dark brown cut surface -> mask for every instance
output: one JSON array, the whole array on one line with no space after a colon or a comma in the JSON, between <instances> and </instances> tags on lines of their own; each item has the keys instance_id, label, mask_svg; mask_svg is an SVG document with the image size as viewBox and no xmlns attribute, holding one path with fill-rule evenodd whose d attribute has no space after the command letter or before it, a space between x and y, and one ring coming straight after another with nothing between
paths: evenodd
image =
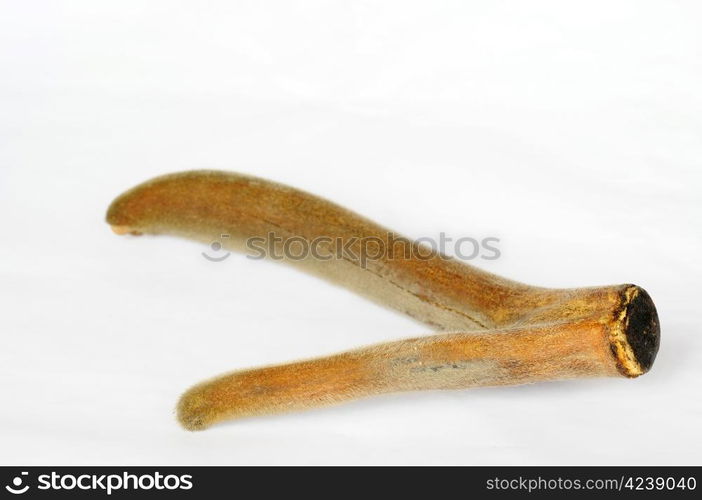
<instances>
[{"instance_id":1,"label":"dark brown cut surface","mask_svg":"<svg viewBox=\"0 0 702 500\"><path fill-rule=\"evenodd\" d=\"M651 368L658 352L660 341L660 325L655 305L647 292L638 286L638 292L626 307L625 326L624 332L640 366L645 373Z\"/></svg>"}]
</instances>

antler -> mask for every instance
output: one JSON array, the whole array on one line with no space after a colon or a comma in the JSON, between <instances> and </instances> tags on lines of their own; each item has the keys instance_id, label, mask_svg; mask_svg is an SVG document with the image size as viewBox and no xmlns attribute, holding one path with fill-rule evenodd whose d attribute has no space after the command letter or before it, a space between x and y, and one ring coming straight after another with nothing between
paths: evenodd
<instances>
[{"instance_id":1,"label":"antler","mask_svg":"<svg viewBox=\"0 0 702 500\"><path fill-rule=\"evenodd\" d=\"M258 243L278 252L286 262L353 290L377 302L401 311L442 331L464 332L397 341L314 360L232 373L195 386L183 395L178 405L178 418L187 429L201 429L224 419L307 408L386 392L515 384L554 379L595 376L638 376L649 370L658 350L660 330L655 306L644 289L631 284L574 289L551 289L529 286L494 275L432 251L331 202L293 188L254 177L215 171L195 171L162 176L140 185L119 196L108 209L107 220L117 234L171 234L210 243L223 234L231 236L222 243L228 250L245 251L257 237ZM292 240L302 246L304 258L285 256L285 245Z\"/></svg>"}]
</instances>

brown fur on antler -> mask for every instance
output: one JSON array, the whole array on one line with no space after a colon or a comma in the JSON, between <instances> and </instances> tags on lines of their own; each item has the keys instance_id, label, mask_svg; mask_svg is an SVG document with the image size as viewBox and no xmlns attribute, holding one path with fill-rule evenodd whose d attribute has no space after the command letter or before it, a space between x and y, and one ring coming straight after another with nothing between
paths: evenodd
<instances>
[{"instance_id":1,"label":"brown fur on antler","mask_svg":"<svg viewBox=\"0 0 702 500\"><path fill-rule=\"evenodd\" d=\"M328 357L270 367L238 371L196 385L183 395L178 405L178 418L187 429L201 429L229 418L297 410L386 392L515 384L576 377L609 376L637 377L649 370L657 354L660 332L656 309L648 294L637 285L622 285L574 289L547 289L514 282L430 251L402 253L406 250L421 250L421 246L331 202L296 189L254 177L216 171L195 171L162 176L140 185L119 196L108 209L107 220L117 234L171 234L210 243L224 233L231 236L223 243L226 249L243 251L249 238L275 239L276 245L290 237L309 243L336 239L361 256L369 240L382 250L366 261L337 256L331 246L319 246L329 258L288 259L289 263L349 288L377 302L412 316L446 333L373 346Z\"/></svg>"}]
</instances>

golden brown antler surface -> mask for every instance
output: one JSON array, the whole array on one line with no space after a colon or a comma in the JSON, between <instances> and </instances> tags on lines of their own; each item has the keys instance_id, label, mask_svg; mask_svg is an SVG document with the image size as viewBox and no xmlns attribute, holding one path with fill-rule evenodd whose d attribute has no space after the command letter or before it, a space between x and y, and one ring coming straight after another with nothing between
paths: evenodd
<instances>
[{"instance_id":1,"label":"golden brown antler surface","mask_svg":"<svg viewBox=\"0 0 702 500\"><path fill-rule=\"evenodd\" d=\"M178 418L187 429L202 429L224 419L302 409L386 392L515 384L563 378L601 376L637 376L649 371L659 346L659 326L655 306L644 289L631 284L577 289L545 289L514 282L446 257L399 236L373 222L328 201L296 189L254 177L215 171L195 171L162 176L140 185L119 196L108 209L107 220L117 234L171 234L210 243L227 234L222 243L227 250L243 251L254 237L279 252L284 261L353 290L377 302L403 312L442 331L460 332L398 341L313 360L231 373L200 384L185 392L178 405ZM284 257L284 241L293 240L307 248L306 259Z\"/></svg>"}]
</instances>

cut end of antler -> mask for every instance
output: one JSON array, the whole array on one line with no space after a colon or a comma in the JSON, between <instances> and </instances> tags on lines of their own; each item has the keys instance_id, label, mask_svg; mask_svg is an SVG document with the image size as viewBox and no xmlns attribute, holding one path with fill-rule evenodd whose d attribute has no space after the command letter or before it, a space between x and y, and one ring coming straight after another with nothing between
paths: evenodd
<instances>
[{"instance_id":1,"label":"cut end of antler","mask_svg":"<svg viewBox=\"0 0 702 500\"><path fill-rule=\"evenodd\" d=\"M612 350L617 359L618 367L621 373L628 377L636 377L645 373L651 368L658 352L660 340L660 325L655 305L647 292L642 288L631 284L622 291L622 304L610 339Z\"/></svg>"}]
</instances>

